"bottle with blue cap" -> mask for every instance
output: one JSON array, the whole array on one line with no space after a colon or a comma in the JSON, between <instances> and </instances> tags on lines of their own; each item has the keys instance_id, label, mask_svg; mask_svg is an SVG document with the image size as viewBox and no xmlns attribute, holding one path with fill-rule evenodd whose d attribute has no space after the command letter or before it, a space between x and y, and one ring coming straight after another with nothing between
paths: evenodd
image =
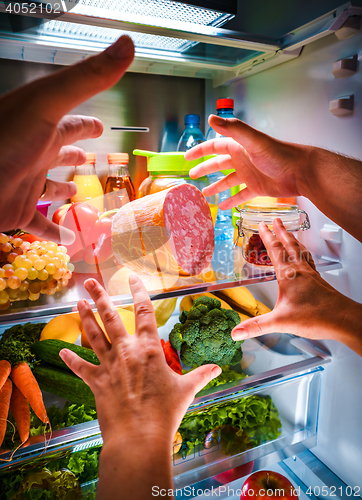
<instances>
[{"instance_id":1,"label":"bottle with blue cap","mask_svg":"<svg viewBox=\"0 0 362 500\"><path fill-rule=\"evenodd\" d=\"M205 138L202 132L199 127L200 125L200 116L196 114L186 114L185 117L185 129L179 140L177 147L177 151L181 151L183 152L188 150L200 143L205 142Z\"/></svg>"}]
</instances>

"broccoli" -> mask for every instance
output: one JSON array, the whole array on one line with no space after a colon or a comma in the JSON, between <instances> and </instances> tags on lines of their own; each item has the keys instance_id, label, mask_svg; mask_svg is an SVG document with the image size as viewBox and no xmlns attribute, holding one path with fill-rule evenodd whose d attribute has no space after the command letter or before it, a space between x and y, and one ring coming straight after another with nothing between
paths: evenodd
<instances>
[{"instance_id":1,"label":"broccoli","mask_svg":"<svg viewBox=\"0 0 362 500\"><path fill-rule=\"evenodd\" d=\"M234 310L221 309L221 301L207 296L201 296L195 300L190 311L183 311L179 317L180 323L177 323L169 334L169 339L172 346L181 352L181 361L188 366L198 366L210 363L214 363L220 366L225 365L234 365L242 359L241 345L243 341L233 341L231 337L231 332L234 327L240 323L240 317Z\"/></svg>"}]
</instances>

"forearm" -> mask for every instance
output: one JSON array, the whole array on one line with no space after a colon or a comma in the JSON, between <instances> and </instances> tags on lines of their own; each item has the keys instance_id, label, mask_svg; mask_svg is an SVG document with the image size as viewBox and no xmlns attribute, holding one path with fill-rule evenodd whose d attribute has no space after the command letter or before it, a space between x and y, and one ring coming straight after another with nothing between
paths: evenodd
<instances>
[{"instance_id":1,"label":"forearm","mask_svg":"<svg viewBox=\"0 0 362 500\"><path fill-rule=\"evenodd\" d=\"M113 500L120 498L138 500L154 499L153 491L165 490L165 496L170 498L173 486L171 469L172 463L171 457L172 445L168 439L144 437L141 436L135 439L123 435L105 444L100 456L99 481L97 491L97 498L101 500Z\"/></svg>"},{"instance_id":2,"label":"forearm","mask_svg":"<svg viewBox=\"0 0 362 500\"><path fill-rule=\"evenodd\" d=\"M305 165L303 179L300 186L300 193L312 201L320 211L352 235L362 243L362 162L358 160L346 157L323 149L311 147L307 147L308 165Z\"/></svg>"},{"instance_id":3,"label":"forearm","mask_svg":"<svg viewBox=\"0 0 362 500\"><path fill-rule=\"evenodd\" d=\"M340 305L339 312L336 324L336 335L334 335L335 339L343 343L353 350L362 357L362 304L356 302L344 296L344 300Z\"/></svg>"}]
</instances>

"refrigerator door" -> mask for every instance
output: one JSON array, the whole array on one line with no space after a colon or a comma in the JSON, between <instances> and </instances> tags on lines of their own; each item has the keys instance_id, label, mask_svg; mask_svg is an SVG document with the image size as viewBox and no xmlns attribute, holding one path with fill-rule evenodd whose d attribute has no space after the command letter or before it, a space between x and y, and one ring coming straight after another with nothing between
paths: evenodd
<instances>
[{"instance_id":1,"label":"refrigerator door","mask_svg":"<svg viewBox=\"0 0 362 500\"><path fill-rule=\"evenodd\" d=\"M214 111L216 99L227 94L235 100L235 115L254 127L281 140L314 145L333 150L362 160L362 144L361 140L362 114L361 96L362 74L360 70L345 78L337 78L332 74L334 62L347 58L362 58L362 31L354 36L340 41L334 34L305 47L299 58L246 79L234 81L227 90L212 87L208 84L205 116ZM318 457L340 478L353 487L362 488L361 462L362 438L361 424L362 396L360 382L362 378L362 359L347 347L334 341L326 341L325 344L332 354L334 362L326 368L325 378L322 383L320 423L318 445L311 451ZM300 234L300 239L310 250L328 258L339 259L344 269L321 274L325 279L341 292L358 302L362 302L362 267L360 261L362 244L329 220L306 199L297 199L299 206L309 213L311 221L311 230ZM330 112L329 102L347 95L355 95L353 112L344 116L336 116ZM275 303L277 292L275 284L265 284L259 291L270 300L269 307Z\"/></svg>"}]
</instances>

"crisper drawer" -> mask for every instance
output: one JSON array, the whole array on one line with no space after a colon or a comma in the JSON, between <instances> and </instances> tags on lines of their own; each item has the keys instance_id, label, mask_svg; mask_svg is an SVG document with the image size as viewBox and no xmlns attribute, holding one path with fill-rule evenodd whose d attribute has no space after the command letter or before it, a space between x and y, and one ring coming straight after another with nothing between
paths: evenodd
<instances>
[{"instance_id":1,"label":"crisper drawer","mask_svg":"<svg viewBox=\"0 0 362 500\"><path fill-rule=\"evenodd\" d=\"M175 487L180 489L207 479L212 479L216 485L230 482L251 472L260 460L267 457L273 462L280 460L280 455L289 456L315 445L317 433L319 392L323 367L316 367L306 372L272 381L243 390L225 389L215 394L213 400L209 396L199 397L189 409L179 429L183 437L181 448L171 456ZM8 493L11 487L14 494L20 489L32 484L39 488L37 482L44 479L53 485L71 481L78 489L78 498L95 498L99 456L102 444L97 420L54 432L52 436L47 435L45 447L43 435L32 438L27 446L17 451L10 462L1 462L0 481L4 492ZM10 458L8 454L2 454L1 459Z\"/></svg>"},{"instance_id":2,"label":"crisper drawer","mask_svg":"<svg viewBox=\"0 0 362 500\"><path fill-rule=\"evenodd\" d=\"M182 447L178 453L173 455L173 472L175 486L180 488L213 476L221 483L226 483L253 471L254 461L283 449L288 455L296 453L303 449L315 446L317 435L320 385L323 368L317 367L308 372L267 383L257 388L252 388L219 398L215 401L193 406L186 415L180 428L183 439Z\"/></svg>"}]
</instances>

